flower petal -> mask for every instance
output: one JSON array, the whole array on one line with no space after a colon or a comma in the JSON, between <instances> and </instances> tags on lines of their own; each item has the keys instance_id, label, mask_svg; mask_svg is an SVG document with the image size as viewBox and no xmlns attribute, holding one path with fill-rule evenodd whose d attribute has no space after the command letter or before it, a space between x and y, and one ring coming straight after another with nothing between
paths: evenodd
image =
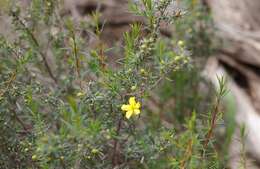
<instances>
[{"instance_id":1,"label":"flower petal","mask_svg":"<svg viewBox=\"0 0 260 169\"><path fill-rule=\"evenodd\" d=\"M135 105L136 104L135 97L130 97L129 100L129 104L131 105Z\"/></svg>"},{"instance_id":2,"label":"flower petal","mask_svg":"<svg viewBox=\"0 0 260 169\"><path fill-rule=\"evenodd\" d=\"M132 110L128 111L126 113L126 118L128 119L132 116L133 112Z\"/></svg>"},{"instance_id":3,"label":"flower petal","mask_svg":"<svg viewBox=\"0 0 260 169\"><path fill-rule=\"evenodd\" d=\"M130 109L130 105L125 105L125 104L121 106L121 110L125 111L129 111Z\"/></svg>"},{"instance_id":4,"label":"flower petal","mask_svg":"<svg viewBox=\"0 0 260 169\"><path fill-rule=\"evenodd\" d=\"M136 115L140 114L140 109L134 109L134 114Z\"/></svg>"},{"instance_id":5,"label":"flower petal","mask_svg":"<svg viewBox=\"0 0 260 169\"><path fill-rule=\"evenodd\" d=\"M141 103L139 102L138 101L135 105L135 109L139 109L141 107Z\"/></svg>"}]
</instances>

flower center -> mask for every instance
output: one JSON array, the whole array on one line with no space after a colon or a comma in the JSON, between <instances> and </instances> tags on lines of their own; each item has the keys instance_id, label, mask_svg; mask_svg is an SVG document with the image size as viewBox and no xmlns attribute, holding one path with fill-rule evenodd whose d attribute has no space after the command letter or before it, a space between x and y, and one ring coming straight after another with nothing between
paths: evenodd
<instances>
[{"instance_id":1,"label":"flower center","mask_svg":"<svg viewBox=\"0 0 260 169\"><path fill-rule=\"evenodd\" d=\"M135 106L136 105L132 104L131 103L130 108L133 112L135 110Z\"/></svg>"}]
</instances>

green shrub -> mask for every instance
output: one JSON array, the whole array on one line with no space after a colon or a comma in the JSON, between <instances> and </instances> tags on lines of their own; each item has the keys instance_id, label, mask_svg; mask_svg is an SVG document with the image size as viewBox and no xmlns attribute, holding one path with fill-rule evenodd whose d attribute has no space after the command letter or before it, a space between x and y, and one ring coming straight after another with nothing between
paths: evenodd
<instances>
[{"instance_id":1,"label":"green shrub","mask_svg":"<svg viewBox=\"0 0 260 169\"><path fill-rule=\"evenodd\" d=\"M119 168L126 169L147 168L151 169L166 168L220 168L219 153L214 147L213 130L221 118L218 107L220 100L225 95L224 80L220 78L221 89L216 96L216 103L205 99L198 91L199 76L183 41L175 38L170 39L160 36L159 26L162 21L170 24L180 23L182 11L171 12L167 11L173 0L163 0L154 2L150 0L143 0L131 5L131 9L138 15L146 17L148 25L135 24L131 25L131 31L124 34L124 54L120 59L115 61L118 66L113 68L107 63L108 59L105 54L108 49L101 42L96 49L88 49L88 43L79 33L87 27L98 39L102 30L98 24L99 14L94 13L92 22L77 24L69 17L61 17L59 13L61 2L52 0L32 0L28 9L22 11L18 6L11 6L10 15L15 35L11 38L1 35L0 42L0 129L1 133L0 142L0 166L5 169L18 168L72 168L100 169ZM159 114L152 114L150 101L155 93L164 103L172 97L176 99L175 107L171 109L160 108ZM200 109L199 105L201 101L205 101L209 106ZM170 123L161 116L165 115L175 120ZM143 29L147 32L145 36L141 36ZM203 111L209 112L206 116L202 116L204 112L196 112ZM192 82L193 86L186 85L188 81ZM170 111L165 113L160 111Z\"/></svg>"}]
</instances>

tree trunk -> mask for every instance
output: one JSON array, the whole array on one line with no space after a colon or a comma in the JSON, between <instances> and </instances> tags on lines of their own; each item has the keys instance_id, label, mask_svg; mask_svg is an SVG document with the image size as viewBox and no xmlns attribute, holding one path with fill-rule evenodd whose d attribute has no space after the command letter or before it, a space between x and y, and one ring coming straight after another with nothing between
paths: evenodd
<instances>
[{"instance_id":1,"label":"tree trunk","mask_svg":"<svg viewBox=\"0 0 260 169\"><path fill-rule=\"evenodd\" d=\"M208 0L208 3L212 11L212 15L218 30L218 34L223 40L224 44L222 48L216 56L209 59L208 65L206 69L208 70L210 78L215 81L215 74L221 74L229 77L228 87L236 99L237 106L236 119L238 126L237 132L235 133L233 141L230 148L230 167L234 169L241 167L241 139L238 143L239 135L239 127L244 125L246 130L245 145L246 163L248 168L260 168L260 98L260 0Z\"/></svg>"}]
</instances>

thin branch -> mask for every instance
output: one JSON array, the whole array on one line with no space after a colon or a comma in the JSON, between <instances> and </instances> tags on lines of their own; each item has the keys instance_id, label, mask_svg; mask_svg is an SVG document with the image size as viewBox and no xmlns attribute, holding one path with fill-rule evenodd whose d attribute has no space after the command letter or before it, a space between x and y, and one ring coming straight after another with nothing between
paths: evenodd
<instances>
[{"instance_id":1,"label":"thin branch","mask_svg":"<svg viewBox=\"0 0 260 169\"><path fill-rule=\"evenodd\" d=\"M28 128L27 128L25 123L20 119L15 110L12 109L13 114L15 119L23 128L26 133L30 133L29 132Z\"/></svg>"},{"instance_id":2,"label":"thin branch","mask_svg":"<svg viewBox=\"0 0 260 169\"><path fill-rule=\"evenodd\" d=\"M204 150L208 145L209 142L212 137L213 131L216 125L217 120L219 111L218 111L221 99L223 98L228 91L225 88L225 83L226 85L225 78L221 77L219 77L217 76L219 84L219 92L217 96L215 106L214 104L213 110L211 114L211 121L209 129L206 135L206 137L205 141L203 145ZM204 151L203 155L206 152Z\"/></svg>"},{"instance_id":3,"label":"thin branch","mask_svg":"<svg viewBox=\"0 0 260 169\"><path fill-rule=\"evenodd\" d=\"M15 70L12 74L10 78L5 82L3 83L7 85L6 86L5 89L1 90L0 93L0 98L4 95L6 91L8 91L11 85L14 81L16 78L17 70Z\"/></svg>"},{"instance_id":4,"label":"thin branch","mask_svg":"<svg viewBox=\"0 0 260 169\"><path fill-rule=\"evenodd\" d=\"M112 159L112 163L113 167L117 166L119 161L119 152L118 154L119 150L118 151L119 147L119 143L117 138L115 138L114 141L113 152ZM121 116L118 122L116 133L116 136L119 136L122 125L123 118Z\"/></svg>"},{"instance_id":5,"label":"thin branch","mask_svg":"<svg viewBox=\"0 0 260 169\"><path fill-rule=\"evenodd\" d=\"M181 160L180 165L180 169L185 169L185 163L189 160L192 155L193 141L194 140L190 139L186 148L186 149L185 153L183 157L185 157Z\"/></svg>"},{"instance_id":6,"label":"thin branch","mask_svg":"<svg viewBox=\"0 0 260 169\"><path fill-rule=\"evenodd\" d=\"M14 12L13 16L19 23L30 37L34 44L38 49L38 51L42 59L43 59L44 65L46 68L49 75L53 80L56 84L57 83L57 79L56 78L51 70L51 69L48 63L46 56L40 51L40 47L39 43L33 34L29 29L15 13Z\"/></svg>"},{"instance_id":7,"label":"thin branch","mask_svg":"<svg viewBox=\"0 0 260 169\"><path fill-rule=\"evenodd\" d=\"M75 58L76 71L79 78L80 78L80 60L79 62L78 52L76 40L74 31L72 31L72 35L73 45L73 54Z\"/></svg>"},{"instance_id":8,"label":"thin branch","mask_svg":"<svg viewBox=\"0 0 260 169\"><path fill-rule=\"evenodd\" d=\"M216 124L217 119L218 109L220 102L221 98L220 95L217 99L216 103L213 110L212 115L210 127L206 135L206 138L203 146L204 148L205 149L208 145L209 142L212 137L212 134Z\"/></svg>"}]
</instances>

